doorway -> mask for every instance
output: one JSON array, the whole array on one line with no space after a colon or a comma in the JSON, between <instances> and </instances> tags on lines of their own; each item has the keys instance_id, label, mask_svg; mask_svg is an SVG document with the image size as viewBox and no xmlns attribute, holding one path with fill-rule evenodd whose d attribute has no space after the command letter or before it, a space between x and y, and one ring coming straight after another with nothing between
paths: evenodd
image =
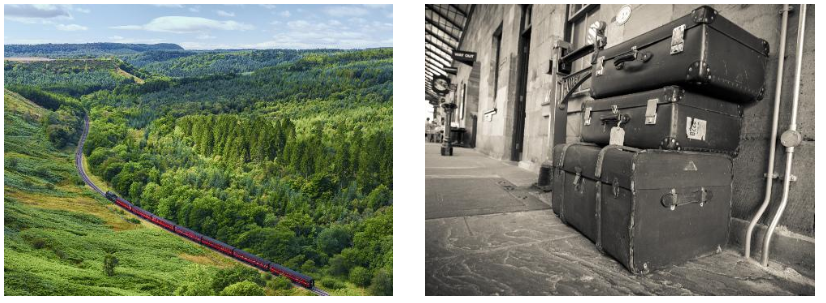
<instances>
[{"instance_id":1,"label":"doorway","mask_svg":"<svg viewBox=\"0 0 826 303\"><path fill-rule=\"evenodd\" d=\"M524 148L524 138L526 119L526 98L528 75L528 67L531 37L531 19L532 5L524 5L523 10L519 43L519 57L517 98L514 107L514 118L513 139L511 151L511 161L521 161L522 155Z\"/></svg>"}]
</instances>

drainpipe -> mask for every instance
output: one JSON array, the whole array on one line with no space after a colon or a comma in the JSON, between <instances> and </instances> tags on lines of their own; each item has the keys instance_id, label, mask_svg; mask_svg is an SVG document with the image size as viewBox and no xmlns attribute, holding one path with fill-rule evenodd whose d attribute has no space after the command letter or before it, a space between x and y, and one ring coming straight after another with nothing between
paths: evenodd
<instances>
[{"instance_id":1,"label":"drainpipe","mask_svg":"<svg viewBox=\"0 0 826 303\"><path fill-rule=\"evenodd\" d=\"M799 20L797 46L795 64L795 78L791 114L789 129L785 131L781 137L781 142L786 148L786 163L785 174L782 197L779 207L766 233L764 241L762 256L762 264L768 267L768 258L771 239L775 228L783 213L788 201L789 186L792 178L791 172L793 160L794 148L800 144L802 140L802 136L796 129L796 125L800 87L800 81L805 30L806 10L806 4L801 4L799 15Z\"/></svg>"},{"instance_id":2,"label":"drainpipe","mask_svg":"<svg viewBox=\"0 0 826 303\"><path fill-rule=\"evenodd\" d=\"M783 74L785 59L786 40L788 21L788 15L791 9L788 4L784 4L782 11L780 42L778 58L777 79L776 83L771 134L770 138L770 142L767 177L765 189L765 196L760 208L751 221L746 234L745 241L744 254L746 258L750 258L752 233L755 227L769 205L772 194L776 143L778 128L781 94L783 79Z\"/></svg>"}]
</instances>

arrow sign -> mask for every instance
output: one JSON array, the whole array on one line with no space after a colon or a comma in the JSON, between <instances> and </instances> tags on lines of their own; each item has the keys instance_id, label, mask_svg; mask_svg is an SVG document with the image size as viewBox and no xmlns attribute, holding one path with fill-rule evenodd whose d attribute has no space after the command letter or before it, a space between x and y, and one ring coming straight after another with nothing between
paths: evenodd
<instances>
[{"instance_id":1,"label":"arrow sign","mask_svg":"<svg viewBox=\"0 0 826 303\"><path fill-rule=\"evenodd\" d=\"M458 68L454 67L447 67L443 68L443 71L449 74L456 75L458 71Z\"/></svg>"}]
</instances>

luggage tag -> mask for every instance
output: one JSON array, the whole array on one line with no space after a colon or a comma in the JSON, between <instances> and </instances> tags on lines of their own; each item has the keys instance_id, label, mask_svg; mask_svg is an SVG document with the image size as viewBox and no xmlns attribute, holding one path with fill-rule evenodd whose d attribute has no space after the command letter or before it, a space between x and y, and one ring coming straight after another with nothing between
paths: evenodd
<instances>
[{"instance_id":1,"label":"luggage tag","mask_svg":"<svg viewBox=\"0 0 826 303\"><path fill-rule=\"evenodd\" d=\"M609 144L612 145L617 145L622 146L624 142L624 140L625 132L623 128L616 126L611 129L610 133L610 137Z\"/></svg>"},{"instance_id":2,"label":"luggage tag","mask_svg":"<svg viewBox=\"0 0 826 303\"><path fill-rule=\"evenodd\" d=\"M609 142L610 145L615 145L624 146L624 139L625 133L624 129L620 127L623 119L619 119L619 112L617 106L613 104L612 109L613 113L618 115L617 124L616 126L611 128Z\"/></svg>"}]
</instances>

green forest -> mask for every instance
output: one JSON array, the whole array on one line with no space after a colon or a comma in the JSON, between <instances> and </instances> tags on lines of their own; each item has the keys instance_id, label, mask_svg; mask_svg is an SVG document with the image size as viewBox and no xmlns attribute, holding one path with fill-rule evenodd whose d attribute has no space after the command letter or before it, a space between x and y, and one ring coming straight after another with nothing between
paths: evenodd
<instances>
[{"instance_id":1,"label":"green forest","mask_svg":"<svg viewBox=\"0 0 826 303\"><path fill-rule=\"evenodd\" d=\"M317 286L335 295L392 295L392 190L392 49L344 50L254 50L197 52L148 49L142 51L105 53L96 59L62 59L51 61L21 62L5 61L5 89L45 109L37 125L50 148L62 153L73 150L81 132L83 114L89 114L91 125L84 151L90 172L127 200L167 219L315 278ZM304 294L280 280L231 266L224 269L199 266L186 269L185 283L153 293L165 295L228 294ZM9 184L9 120L7 108L6 140L6 188L27 184ZM7 199L5 206L7 214L12 204Z\"/></svg>"}]
</instances>

